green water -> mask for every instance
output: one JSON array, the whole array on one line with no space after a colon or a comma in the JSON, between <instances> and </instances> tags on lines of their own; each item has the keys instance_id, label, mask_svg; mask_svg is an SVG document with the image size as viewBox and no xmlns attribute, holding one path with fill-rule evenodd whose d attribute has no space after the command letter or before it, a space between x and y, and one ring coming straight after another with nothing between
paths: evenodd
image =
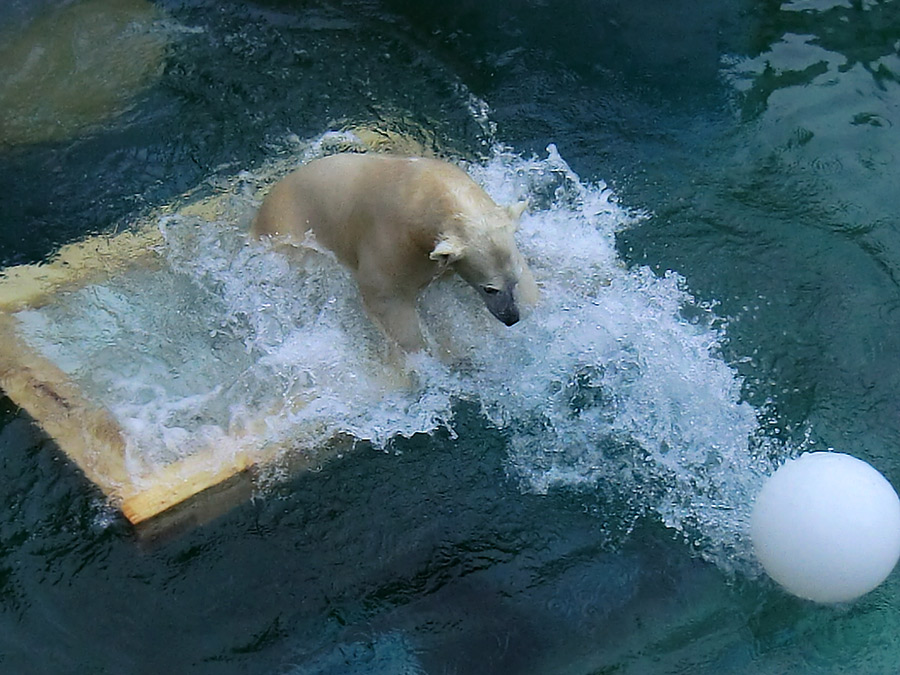
<instances>
[{"instance_id":1,"label":"green water","mask_svg":"<svg viewBox=\"0 0 900 675\"><path fill-rule=\"evenodd\" d=\"M900 377L898 191L900 100L900 6L895 2L572 2L383 2L158 2L167 52L158 80L134 90L121 110L64 138L23 144L0 138L0 264L40 260L63 242L123 225L199 186L214 192L228 179L329 130L373 121L472 157L489 157L496 141L527 157L553 143L583 182L608 181L621 205L647 215L617 234L618 255L629 265L680 273L688 289L724 321L723 357L743 378L743 398L753 406L776 455L832 447L864 458L900 485ZM820 607L791 598L749 567L703 553L703 532L670 530L653 510L634 512L630 494L639 484L556 485L543 495L529 488L510 464L510 434L487 423L476 404L458 403L453 431L396 440L385 452L364 446L320 472L278 483L225 517L175 540L148 548L137 543L127 526L19 410L0 398L0 672L7 673L892 673L900 671L898 577L850 606ZM0 37L38 21L55 3L14 0L0 9ZM473 100L488 104L486 117L473 113Z\"/></svg>"}]
</instances>

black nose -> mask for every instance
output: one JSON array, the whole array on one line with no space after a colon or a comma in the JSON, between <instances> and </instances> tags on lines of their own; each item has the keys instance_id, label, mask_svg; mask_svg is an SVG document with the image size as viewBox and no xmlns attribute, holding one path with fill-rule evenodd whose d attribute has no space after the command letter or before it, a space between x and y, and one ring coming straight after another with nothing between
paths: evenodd
<instances>
[{"instance_id":1,"label":"black nose","mask_svg":"<svg viewBox=\"0 0 900 675\"><path fill-rule=\"evenodd\" d=\"M507 326L511 326L517 323L520 319L519 313L516 308L512 308L512 309L502 315L497 317L499 320Z\"/></svg>"},{"instance_id":2,"label":"black nose","mask_svg":"<svg viewBox=\"0 0 900 675\"><path fill-rule=\"evenodd\" d=\"M511 326L517 323L520 319L520 314L517 307L515 305L505 306L506 307L496 308L489 307L492 314L500 321L507 326Z\"/></svg>"},{"instance_id":3,"label":"black nose","mask_svg":"<svg viewBox=\"0 0 900 675\"><path fill-rule=\"evenodd\" d=\"M487 307L492 315L507 326L511 326L517 323L520 318L520 313L515 300L512 289L506 289L489 293L482 291L482 296Z\"/></svg>"}]
</instances>

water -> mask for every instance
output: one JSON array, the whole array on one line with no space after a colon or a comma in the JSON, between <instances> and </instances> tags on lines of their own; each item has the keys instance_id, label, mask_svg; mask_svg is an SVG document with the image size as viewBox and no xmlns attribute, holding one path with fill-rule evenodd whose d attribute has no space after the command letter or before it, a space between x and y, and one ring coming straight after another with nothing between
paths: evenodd
<instances>
[{"instance_id":1,"label":"water","mask_svg":"<svg viewBox=\"0 0 900 675\"><path fill-rule=\"evenodd\" d=\"M88 232L146 222L164 230L170 275L99 290L28 319L49 348L100 306L116 350L78 353L68 368L88 386L129 392L118 414L132 424L142 461L169 462L195 434L241 424L241 402L284 401L267 432L291 435L307 453L334 432L365 439L349 455L293 480L277 475L255 500L180 539L147 549L8 401L1 410L5 517L0 524L1 666L8 672L271 672L294 673L894 672L896 661L896 579L849 607L819 608L787 597L757 573L744 529L750 498L771 465L802 449L834 447L867 459L898 483L894 239L898 13L895 3L799 3L762 7L732 1L684 10L659 3L587 3L564 12L536 3L438 8L396 2L343 5L159 3L169 46L159 83L133 92L128 110L68 139L8 148L0 161L4 184L29 187L4 193L1 250L5 264L43 258L55 245ZM422 359L411 389L391 388L375 333L360 317L352 283L325 256L311 256L299 267L243 239L256 187L338 130L363 124L405 134L458 158L500 203L528 197L532 204L518 237L542 287L542 305L512 330L493 321L460 282L441 282L422 301L432 339L454 343L464 356L455 367ZM163 295L188 309L199 302L218 325L157 326L136 341L132 321ZM193 336L165 362L132 361L133 373L104 369L135 349L157 355L173 333ZM211 229L179 208L197 196L218 195L228 206ZM47 3L16 3L0 15L2 21L32 21ZM149 380L167 382L162 391L133 386ZM219 358L183 369L200 352Z\"/></svg>"}]
</instances>

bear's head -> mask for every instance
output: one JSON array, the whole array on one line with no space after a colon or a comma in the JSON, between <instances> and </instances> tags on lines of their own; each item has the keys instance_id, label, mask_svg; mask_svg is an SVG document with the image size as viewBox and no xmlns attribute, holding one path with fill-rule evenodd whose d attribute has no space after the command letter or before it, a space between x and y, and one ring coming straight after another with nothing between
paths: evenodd
<instances>
[{"instance_id":1,"label":"bear's head","mask_svg":"<svg viewBox=\"0 0 900 675\"><path fill-rule=\"evenodd\" d=\"M527 264L515 244L514 236L520 217L526 206L525 202L505 208L496 207L473 218L460 216L438 239L430 255L431 259L440 263L441 267L450 267L477 291L488 309L495 317L506 325L511 326L518 322L525 306L532 304L537 300L537 288Z\"/></svg>"}]
</instances>

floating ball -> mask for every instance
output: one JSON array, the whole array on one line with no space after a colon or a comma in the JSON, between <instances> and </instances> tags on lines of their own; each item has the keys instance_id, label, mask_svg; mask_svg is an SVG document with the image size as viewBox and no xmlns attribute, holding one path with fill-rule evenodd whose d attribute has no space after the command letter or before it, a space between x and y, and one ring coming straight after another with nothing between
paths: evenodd
<instances>
[{"instance_id":1,"label":"floating ball","mask_svg":"<svg viewBox=\"0 0 900 675\"><path fill-rule=\"evenodd\" d=\"M771 578L796 596L823 603L845 602L857 598L878 586L890 573L900 557L900 500L889 482L868 463L846 454L829 452L806 453L783 464L765 483L756 500L751 517L751 537L757 557Z\"/></svg>"}]
</instances>

